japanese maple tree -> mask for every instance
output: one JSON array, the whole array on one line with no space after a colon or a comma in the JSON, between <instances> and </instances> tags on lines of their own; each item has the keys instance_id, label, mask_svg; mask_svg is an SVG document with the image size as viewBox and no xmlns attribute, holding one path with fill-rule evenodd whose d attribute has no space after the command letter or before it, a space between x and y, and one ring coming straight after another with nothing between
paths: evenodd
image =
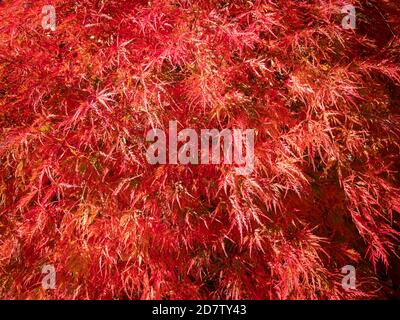
<instances>
[{"instance_id":1,"label":"japanese maple tree","mask_svg":"<svg viewBox=\"0 0 400 320\"><path fill-rule=\"evenodd\" d=\"M346 0L253 0L249 1L183 0L54 0L50 1L0 0L0 297L7 299L335 299L390 298L399 294L400 130L400 0L351 1L357 12L356 29L342 28L342 8L350 3ZM172 119L182 128L255 129L254 169L251 175L239 175L231 165L151 165L146 159L146 133L153 128L166 128ZM43 265L53 265L56 271L56 287L47 291L41 286ZM42 25L42 7L51 4L56 12L56 29L46 31ZM351 265L357 270L356 288L344 290L342 268Z\"/></svg>"}]
</instances>

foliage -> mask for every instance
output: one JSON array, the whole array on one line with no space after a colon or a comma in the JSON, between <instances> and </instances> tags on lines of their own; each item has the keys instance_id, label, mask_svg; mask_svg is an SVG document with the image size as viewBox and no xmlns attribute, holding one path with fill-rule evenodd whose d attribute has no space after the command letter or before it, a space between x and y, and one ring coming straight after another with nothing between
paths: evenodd
<instances>
[{"instance_id":1,"label":"foliage","mask_svg":"<svg viewBox=\"0 0 400 320\"><path fill-rule=\"evenodd\" d=\"M343 0L267 0L238 1L142 0L52 0L57 12L57 30L43 31L41 9L48 1L0 1L0 294L1 298L45 299L349 299L390 297L399 283L398 268L400 213L399 185L400 17L399 1L356 1L357 30L345 30L341 27ZM238 176L230 165L150 165L145 159L146 132L153 127L166 128L170 120L177 120L182 128L256 128L255 169L251 176ZM41 286L42 265L53 264L57 271L57 289L45 291ZM353 264L357 270L357 289L348 291L342 288L341 267Z\"/></svg>"}]
</instances>

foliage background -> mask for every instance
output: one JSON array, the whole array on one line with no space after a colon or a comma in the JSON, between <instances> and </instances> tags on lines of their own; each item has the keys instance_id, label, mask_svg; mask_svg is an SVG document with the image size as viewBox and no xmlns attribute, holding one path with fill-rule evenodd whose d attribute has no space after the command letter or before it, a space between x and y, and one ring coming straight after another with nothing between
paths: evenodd
<instances>
[{"instance_id":1,"label":"foliage background","mask_svg":"<svg viewBox=\"0 0 400 320\"><path fill-rule=\"evenodd\" d=\"M356 30L342 30L340 9L349 2L344 0L197 1L183 0L127 1L63 0L39 1L0 1L0 297L7 299L243 299L350 299L395 297L399 283L399 146L400 18L399 1L353 1L358 13ZM183 128L256 128L255 172L249 177L237 176L231 166L152 166L145 161L145 134L151 127L166 128L169 120L178 120ZM41 286L41 269L44 264L53 264L57 271L57 289L45 291ZM345 291L341 285L341 267L353 264L357 269L357 290ZM57 26L55 32L42 30L41 7L50 4L56 6Z\"/></svg>"}]
</instances>

